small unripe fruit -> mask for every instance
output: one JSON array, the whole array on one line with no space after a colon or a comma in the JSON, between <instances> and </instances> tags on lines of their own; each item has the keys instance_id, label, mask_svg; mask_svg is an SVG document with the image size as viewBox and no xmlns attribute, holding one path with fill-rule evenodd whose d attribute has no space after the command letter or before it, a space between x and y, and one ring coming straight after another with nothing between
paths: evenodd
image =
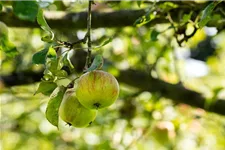
<instances>
[{"instance_id":1,"label":"small unripe fruit","mask_svg":"<svg viewBox=\"0 0 225 150\"><path fill-rule=\"evenodd\" d=\"M70 125L74 126L75 127L86 127L91 123L93 122L96 117L97 111L95 110L91 110L86 108L80 104L76 97L75 91L73 90L67 90L65 94L64 95L62 102L59 109L59 115L63 121L64 121Z\"/></svg>"},{"instance_id":2,"label":"small unripe fruit","mask_svg":"<svg viewBox=\"0 0 225 150\"><path fill-rule=\"evenodd\" d=\"M119 92L119 85L117 81L114 76L106 72L98 70L88 72L84 74L79 78L76 91L76 95L80 103L85 107L91 109L98 109L107 107L114 103L117 98L118 98Z\"/></svg>"}]
</instances>

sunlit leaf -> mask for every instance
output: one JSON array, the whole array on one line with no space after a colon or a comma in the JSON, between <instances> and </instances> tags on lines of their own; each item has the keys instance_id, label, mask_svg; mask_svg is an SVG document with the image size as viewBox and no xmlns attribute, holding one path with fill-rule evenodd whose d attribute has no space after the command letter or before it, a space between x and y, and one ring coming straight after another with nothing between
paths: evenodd
<instances>
[{"instance_id":1,"label":"sunlit leaf","mask_svg":"<svg viewBox=\"0 0 225 150\"><path fill-rule=\"evenodd\" d=\"M218 4L220 3L218 2L212 2L202 11L202 15L200 20L198 24L200 28L204 27L208 22L210 19L211 21L211 16L214 9L217 5Z\"/></svg>"},{"instance_id":2,"label":"sunlit leaf","mask_svg":"<svg viewBox=\"0 0 225 150\"><path fill-rule=\"evenodd\" d=\"M39 6L36 1L32 0L34 1L14 1L12 7L13 5L13 10L16 16L17 16L21 19L24 20L28 20L34 22L36 18L38 12Z\"/></svg>"},{"instance_id":3,"label":"sunlit leaf","mask_svg":"<svg viewBox=\"0 0 225 150\"><path fill-rule=\"evenodd\" d=\"M57 127L58 127L58 123L59 117L58 113L59 107L63 98L63 96L65 92L66 88L62 86L61 87L57 87L53 92L50 97L50 99L47 106L46 113L46 117L49 122L53 125Z\"/></svg>"},{"instance_id":4,"label":"sunlit leaf","mask_svg":"<svg viewBox=\"0 0 225 150\"><path fill-rule=\"evenodd\" d=\"M166 1L166 2L159 4L159 6L158 7L163 10L165 11L163 12L167 12L171 10L179 7L180 6L172 2Z\"/></svg>"},{"instance_id":5,"label":"sunlit leaf","mask_svg":"<svg viewBox=\"0 0 225 150\"><path fill-rule=\"evenodd\" d=\"M98 54L100 55L96 55L91 65L86 71L88 72L93 71L97 69L100 69L103 65L103 60L102 55Z\"/></svg>"},{"instance_id":6,"label":"sunlit leaf","mask_svg":"<svg viewBox=\"0 0 225 150\"><path fill-rule=\"evenodd\" d=\"M184 14L182 19L182 23L185 23L189 21L190 20L193 13L192 11L188 14Z\"/></svg>"},{"instance_id":7,"label":"sunlit leaf","mask_svg":"<svg viewBox=\"0 0 225 150\"><path fill-rule=\"evenodd\" d=\"M32 62L35 64L45 64L46 60L46 58L49 48L48 47L34 54L32 58Z\"/></svg>"},{"instance_id":8,"label":"sunlit leaf","mask_svg":"<svg viewBox=\"0 0 225 150\"><path fill-rule=\"evenodd\" d=\"M54 37L54 32L53 34L52 30L47 23L44 17L43 10L40 8L37 15L37 21L41 28L49 34L49 35L42 37L43 42L44 41L49 42L53 41Z\"/></svg>"},{"instance_id":9,"label":"sunlit leaf","mask_svg":"<svg viewBox=\"0 0 225 150\"><path fill-rule=\"evenodd\" d=\"M47 96L51 96L50 95L57 86L56 83L52 82L49 82L44 81L40 82L39 86L36 92L34 93L36 94L41 93Z\"/></svg>"},{"instance_id":10,"label":"sunlit leaf","mask_svg":"<svg viewBox=\"0 0 225 150\"><path fill-rule=\"evenodd\" d=\"M151 10L148 12L143 16L142 16L139 18L134 22L134 26L135 26L139 27L144 25L145 24L146 24L154 19L155 19L156 15L154 14L152 10Z\"/></svg>"},{"instance_id":11,"label":"sunlit leaf","mask_svg":"<svg viewBox=\"0 0 225 150\"><path fill-rule=\"evenodd\" d=\"M57 54L55 50L52 46L50 46L48 51L47 58L54 59L58 58L57 57Z\"/></svg>"}]
</instances>

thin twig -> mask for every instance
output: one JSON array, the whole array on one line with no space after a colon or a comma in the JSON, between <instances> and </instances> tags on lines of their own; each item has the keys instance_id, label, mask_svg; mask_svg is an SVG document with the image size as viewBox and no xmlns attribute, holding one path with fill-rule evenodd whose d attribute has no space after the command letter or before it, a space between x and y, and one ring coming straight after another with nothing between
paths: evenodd
<instances>
[{"instance_id":1,"label":"thin twig","mask_svg":"<svg viewBox=\"0 0 225 150\"><path fill-rule=\"evenodd\" d=\"M88 6L88 10L87 23L87 33L85 37L86 38L87 38L88 53L87 54L85 66L84 70L86 70L91 64L91 43L92 45L91 40L91 6L93 2L93 0L89 0Z\"/></svg>"}]
</instances>

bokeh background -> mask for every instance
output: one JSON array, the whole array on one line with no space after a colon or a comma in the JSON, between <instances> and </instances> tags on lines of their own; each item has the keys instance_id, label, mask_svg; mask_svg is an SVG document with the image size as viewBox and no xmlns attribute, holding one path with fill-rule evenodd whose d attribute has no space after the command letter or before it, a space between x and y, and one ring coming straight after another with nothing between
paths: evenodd
<instances>
[{"instance_id":1,"label":"bokeh background","mask_svg":"<svg viewBox=\"0 0 225 150\"><path fill-rule=\"evenodd\" d=\"M0 125L1 129L0 145L0 149L5 150L76 150L107 150L111 149L122 150L197 150L225 150L225 116L210 112L208 112L203 109L192 107L186 104L173 102L173 101L162 96L160 93L144 91L120 82L120 95L117 101L111 107L97 111L98 115L95 121L88 128L77 128L71 127L61 120L60 121L59 129L50 124L45 117L45 111L49 97L39 94L34 95L39 83L35 81L41 77L44 66L32 64L32 55L43 48L46 43L41 40L41 36L45 33L39 28L23 28L9 26L9 39L17 48L19 54L12 58L8 58L3 51L0 51L1 76L0 87L0 100L1 104ZM168 29L170 23L160 24L156 24L153 26L146 26L136 27L132 26L115 28L98 28L92 30L92 35L93 45L98 45L106 37L113 37L112 42L102 48L103 56L106 61L102 69L116 76L121 69L126 69L130 68L147 71L153 66L155 68L149 73L154 77L169 83L175 84L181 81L183 85L187 88L200 93L206 97L207 101L205 108L212 103L218 98L225 100L225 30L214 27L205 27L198 29L194 36L187 41L183 43L181 47L177 44L173 29ZM125 9L144 9L149 7L149 3L142 3L140 8L136 1L130 2L124 1L110 2L98 1L93 7L94 10L100 12L108 12ZM46 5L45 10L52 11L80 12L87 10L87 1L49 1ZM70 29L61 27L63 28L53 30L59 40L72 42L82 38L86 34L86 29ZM75 68L81 66L74 60L76 52L71 51L70 56ZM189 22L186 27L186 32L190 34L193 30L193 25ZM155 40L152 36L154 31L161 32ZM12 8L10 5L4 5L3 10ZM72 78L81 73L77 72L69 77ZM205 3L196 3L196 6L202 5L207 6ZM139 82L138 77L134 82ZM83 44L78 47L85 47ZM99 51L92 51L95 54ZM162 6L169 7L167 4Z\"/></svg>"}]
</instances>

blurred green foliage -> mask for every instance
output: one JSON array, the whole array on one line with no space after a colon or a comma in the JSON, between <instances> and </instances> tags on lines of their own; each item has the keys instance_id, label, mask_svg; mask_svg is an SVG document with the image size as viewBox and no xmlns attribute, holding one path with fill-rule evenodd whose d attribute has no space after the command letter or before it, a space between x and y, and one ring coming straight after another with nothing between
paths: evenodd
<instances>
[{"instance_id":1,"label":"blurred green foliage","mask_svg":"<svg viewBox=\"0 0 225 150\"><path fill-rule=\"evenodd\" d=\"M38 83L18 86L6 87L0 81L0 100L1 104L0 125L1 129L0 145L0 149L5 150L28 150L26 149L39 150L107 150L111 149L122 150L147 150L151 149L158 150L198 150L202 149L219 150L225 150L225 117L183 104L177 104L163 97L158 93L152 93L145 91L140 91L134 87L120 83L120 95L115 104L106 109L99 110L96 120L88 128L76 128L70 127L64 122L60 120L58 129L50 124L45 117L45 113L48 101L48 97L40 93L35 93L38 88ZM113 37L111 43L107 43L101 50L103 57L109 61L113 62L113 66L105 63L103 69L115 75L119 75L119 69L134 68L146 71L154 67L151 74L155 77L170 83L178 83L180 79L187 88L200 92L210 100L216 97L225 99L225 31L223 30L211 36L208 32L209 28L206 27L198 30L194 36L186 42L184 48L179 48L174 37L174 31L170 24L157 24L153 27L148 27L144 26L138 27L110 28L101 28L92 30L93 45L98 46L106 36ZM41 37L46 34L40 29L16 28L9 28L9 40L15 44L20 54L13 58L8 58L4 52L0 50L1 68L1 75L9 75L15 72L19 72L26 70L37 72L43 69L43 65L34 65L32 62L32 55L45 47L45 43L41 41ZM174 59L174 53L178 52L191 52L191 48L195 47L201 42L205 40L209 35L214 45L215 52L207 58L205 64L209 70L206 75L199 77L194 77L185 69L186 59ZM98 11L111 11L123 9L130 9L149 8L149 3L135 2L117 1L119 2L111 2L99 3L92 8ZM52 10L75 11L83 11L87 9L87 2L66 2L57 1L50 3L45 9ZM85 34L85 30L69 30L63 29L63 31L54 29L54 33L58 38L67 41L72 41ZM169 3L163 4L159 7L165 7L169 9L176 7ZM193 25L190 22L187 26L187 32L193 29ZM93 50L93 54L98 54L100 50ZM185 18L189 20L187 14ZM71 78L78 75L74 74Z\"/></svg>"}]
</instances>

